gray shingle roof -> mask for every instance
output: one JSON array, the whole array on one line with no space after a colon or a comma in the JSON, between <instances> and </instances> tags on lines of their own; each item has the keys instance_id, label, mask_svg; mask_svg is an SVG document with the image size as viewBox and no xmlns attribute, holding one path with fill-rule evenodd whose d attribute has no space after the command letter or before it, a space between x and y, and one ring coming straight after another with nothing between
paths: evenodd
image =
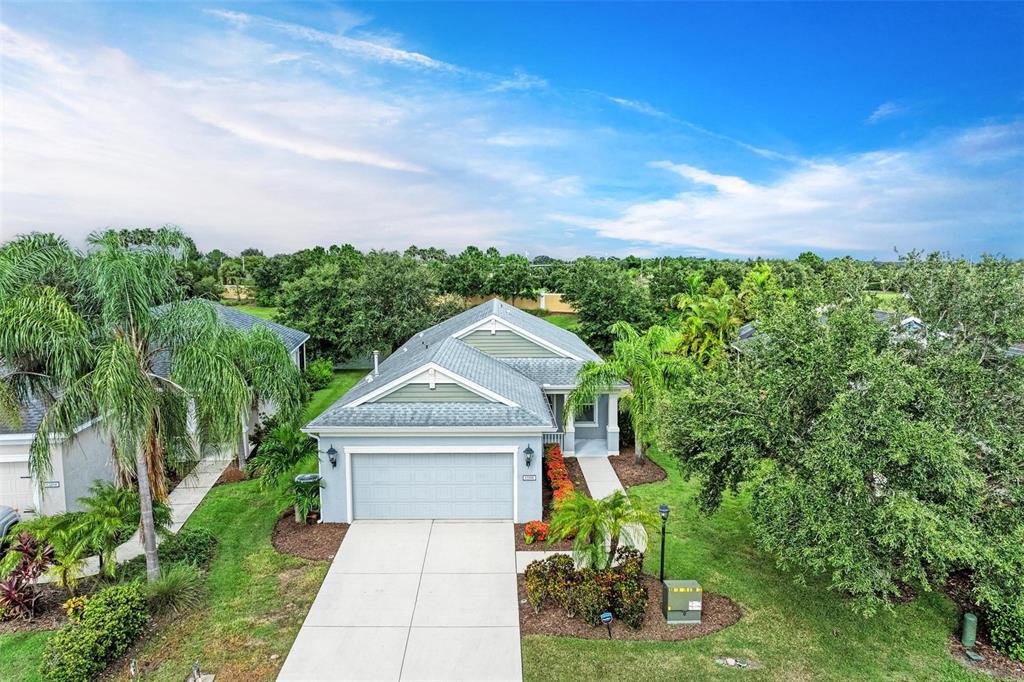
<instances>
[{"instance_id":1,"label":"gray shingle roof","mask_svg":"<svg viewBox=\"0 0 1024 682\"><path fill-rule=\"evenodd\" d=\"M545 428L554 426L550 411L540 385L574 385L576 373L583 362L569 358L495 358L453 337L458 332L493 315L570 353L586 360L601 361L600 357L576 335L500 301L492 300L465 311L417 334L380 364L379 375L363 379L330 408L307 426L311 431L321 427L370 426L535 426ZM380 387L404 376L431 362L517 404L515 408L496 403L375 403L351 404Z\"/></svg>"},{"instance_id":2,"label":"gray shingle roof","mask_svg":"<svg viewBox=\"0 0 1024 682\"><path fill-rule=\"evenodd\" d=\"M380 375L368 375L331 407L309 424L308 428L342 426L527 426L550 427L553 423L549 408L539 385L502 362L454 338L447 337L429 345L418 335L380 364ZM432 363L515 403L515 407L497 403L368 403L352 406L360 398L429 363Z\"/></svg>"},{"instance_id":3,"label":"gray shingle roof","mask_svg":"<svg viewBox=\"0 0 1024 682\"><path fill-rule=\"evenodd\" d=\"M11 434L15 434L34 433L44 417L45 410L43 402L39 400L33 399L26 404L21 411L21 424L17 426L12 425L0 420L0 434L6 435Z\"/></svg>"}]
</instances>

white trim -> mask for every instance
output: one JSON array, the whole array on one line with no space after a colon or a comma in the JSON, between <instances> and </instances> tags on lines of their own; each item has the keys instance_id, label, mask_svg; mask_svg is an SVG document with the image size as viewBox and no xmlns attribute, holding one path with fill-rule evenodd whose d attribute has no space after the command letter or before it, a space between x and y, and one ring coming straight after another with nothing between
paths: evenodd
<instances>
[{"instance_id":1,"label":"white trim","mask_svg":"<svg viewBox=\"0 0 1024 682\"><path fill-rule=\"evenodd\" d=\"M0 435L0 443L19 444L30 444L33 440L36 434L32 433L20 433L18 434L8 434Z\"/></svg>"},{"instance_id":2,"label":"white trim","mask_svg":"<svg viewBox=\"0 0 1024 682\"><path fill-rule=\"evenodd\" d=\"M410 446L395 444L388 446L343 446L346 470L346 491L348 523L354 522L353 487L352 467L351 463L352 455L361 454L480 454L509 454L512 458L513 522L518 524L518 458L519 446L500 445L496 446L473 445L459 446Z\"/></svg>"},{"instance_id":3,"label":"white trim","mask_svg":"<svg viewBox=\"0 0 1024 682\"><path fill-rule=\"evenodd\" d=\"M491 334L496 334L496 330L511 331L536 344L561 356L583 362L585 359L552 342L527 331L505 318L492 314L483 319L476 322L451 335L454 338L459 339L475 331L486 328L489 323Z\"/></svg>"},{"instance_id":4,"label":"white trim","mask_svg":"<svg viewBox=\"0 0 1024 682\"><path fill-rule=\"evenodd\" d=\"M29 463L29 453L17 453L15 454L0 454L0 463Z\"/></svg>"},{"instance_id":5,"label":"white trim","mask_svg":"<svg viewBox=\"0 0 1024 682\"><path fill-rule=\"evenodd\" d=\"M344 462L346 474L346 507L347 519L349 523L354 522L354 516L352 492L352 473L351 454L348 448L343 447L345 462Z\"/></svg>"},{"instance_id":6,"label":"white trim","mask_svg":"<svg viewBox=\"0 0 1024 682\"><path fill-rule=\"evenodd\" d=\"M0 443L11 444L30 444L36 436L36 432L23 432L12 434L0 434ZM72 432L76 435L91 427L102 420L100 416L78 425ZM63 436L52 434L50 438L52 444L56 444L64 440Z\"/></svg>"},{"instance_id":7,"label":"white trim","mask_svg":"<svg viewBox=\"0 0 1024 682\"><path fill-rule=\"evenodd\" d=\"M469 390L493 402L499 402L511 407L520 407L517 403L446 369L431 361L397 378L343 406L347 408L355 407L374 400L402 387L421 374L434 370L438 373Z\"/></svg>"}]
</instances>

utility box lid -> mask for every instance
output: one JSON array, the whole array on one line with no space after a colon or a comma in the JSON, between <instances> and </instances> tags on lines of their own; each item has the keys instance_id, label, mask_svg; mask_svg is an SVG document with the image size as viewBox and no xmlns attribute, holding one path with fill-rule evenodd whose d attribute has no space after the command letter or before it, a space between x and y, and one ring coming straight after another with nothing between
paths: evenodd
<instances>
[{"instance_id":1,"label":"utility box lid","mask_svg":"<svg viewBox=\"0 0 1024 682\"><path fill-rule=\"evenodd\" d=\"M665 580L663 594L663 613L669 623L700 623L703 604L703 591L699 582L694 580Z\"/></svg>"}]
</instances>

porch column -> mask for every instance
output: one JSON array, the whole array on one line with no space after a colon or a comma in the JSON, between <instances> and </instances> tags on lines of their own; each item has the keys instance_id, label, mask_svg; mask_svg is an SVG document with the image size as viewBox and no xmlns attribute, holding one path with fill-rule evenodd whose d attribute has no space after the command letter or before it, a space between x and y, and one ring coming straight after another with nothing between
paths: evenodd
<instances>
[{"instance_id":1,"label":"porch column","mask_svg":"<svg viewBox=\"0 0 1024 682\"><path fill-rule=\"evenodd\" d=\"M619 455L619 450L618 403L618 393L610 393L608 396L607 438L608 456Z\"/></svg>"},{"instance_id":2,"label":"porch column","mask_svg":"<svg viewBox=\"0 0 1024 682\"><path fill-rule=\"evenodd\" d=\"M575 452L575 433L574 416L566 411L565 414L566 417L565 430L563 438L563 454L572 456ZM563 394L563 411L565 408L565 404L566 396Z\"/></svg>"}]
</instances>

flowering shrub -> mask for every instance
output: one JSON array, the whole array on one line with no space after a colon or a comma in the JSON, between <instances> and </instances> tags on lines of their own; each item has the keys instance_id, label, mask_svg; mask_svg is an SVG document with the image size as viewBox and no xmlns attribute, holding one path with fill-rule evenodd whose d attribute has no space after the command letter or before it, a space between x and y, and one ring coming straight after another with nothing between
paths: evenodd
<instances>
[{"instance_id":1,"label":"flowering shrub","mask_svg":"<svg viewBox=\"0 0 1024 682\"><path fill-rule=\"evenodd\" d=\"M546 541L548 534L548 524L542 521L531 521L526 524L524 535L527 544L531 544L535 541Z\"/></svg>"},{"instance_id":2,"label":"flowering shrub","mask_svg":"<svg viewBox=\"0 0 1024 682\"><path fill-rule=\"evenodd\" d=\"M545 455L546 475L553 492L553 499L557 503L574 493L574 486L571 482L561 449L558 444L548 444L545 448Z\"/></svg>"}]
</instances>

